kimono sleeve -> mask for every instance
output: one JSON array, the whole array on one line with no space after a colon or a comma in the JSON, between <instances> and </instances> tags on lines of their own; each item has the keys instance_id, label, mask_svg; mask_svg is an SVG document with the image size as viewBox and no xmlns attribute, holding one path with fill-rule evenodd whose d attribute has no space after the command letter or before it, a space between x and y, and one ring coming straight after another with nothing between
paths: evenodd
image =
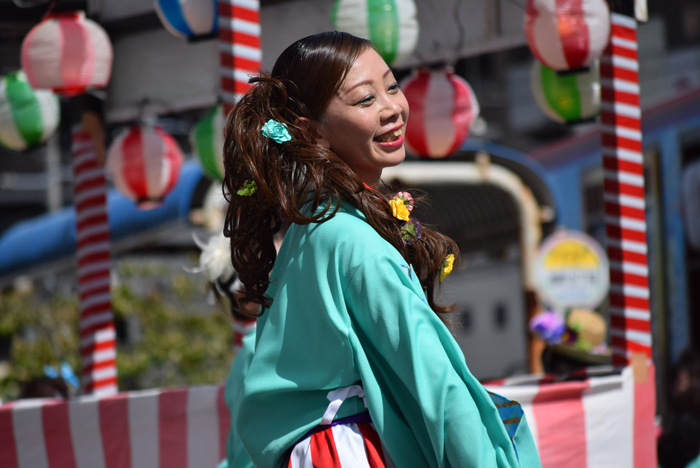
<instances>
[{"instance_id":1,"label":"kimono sleeve","mask_svg":"<svg viewBox=\"0 0 700 468\"><path fill-rule=\"evenodd\" d=\"M401 457L400 442L392 439L389 419L406 422L429 466L436 467L514 468L520 466L514 443L509 437L496 408L486 391L468 370L462 352L448 330L428 305L415 273L398 255L370 255L355 271L346 288L346 301L361 344L372 371L368 378L376 379L383 394L381 399L368 393L370 411L390 457Z\"/></svg>"}]
</instances>

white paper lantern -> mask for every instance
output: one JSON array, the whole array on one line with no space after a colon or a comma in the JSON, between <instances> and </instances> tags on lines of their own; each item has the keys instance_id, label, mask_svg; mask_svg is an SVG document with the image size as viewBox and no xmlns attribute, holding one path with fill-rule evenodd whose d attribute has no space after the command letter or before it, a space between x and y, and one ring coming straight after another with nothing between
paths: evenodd
<instances>
[{"instance_id":1,"label":"white paper lantern","mask_svg":"<svg viewBox=\"0 0 700 468\"><path fill-rule=\"evenodd\" d=\"M170 33L178 37L189 38L214 35L218 30L217 19L217 0L155 0L154 3L157 14L163 24Z\"/></svg>"},{"instance_id":2,"label":"white paper lantern","mask_svg":"<svg viewBox=\"0 0 700 468\"><path fill-rule=\"evenodd\" d=\"M550 68L560 71L584 68L600 57L608 43L610 31L610 12L606 0L586 0L572 1L550 0L528 0L526 7L525 34L531 50L539 61Z\"/></svg>"},{"instance_id":3,"label":"white paper lantern","mask_svg":"<svg viewBox=\"0 0 700 468\"><path fill-rule=\"evenodd\" d=\"M419 34L419 26L416 6L414 0L337 0L331 12L331 20L337 30L350 33L357 36L371 40L386 63L393 67L399 65L409 57L415 49Z\"/></svg>"},{"instance_id":4,"label":"white paper lantern","mask_svg":"<svg viewBox=\"0 0 700 468\"><path fill-rule=\"evenodd\" d=\"M600 82L597 61L587 69L576 73L560 74L535 60L531 72L531 86L536 102L546 115L557 122L570 124L587 121L597 116L600 110Z\"/></svg>"},{"instance_id":5,"label":"white paper lantern","mask_svg":"<svg viewBox=\"0 0 700 468\"><path fill-rule=\"evenodd\" d=\"M37 90L33 89L24 73L20 71L0 77L0 144L10 149L21 150L44 143L56 132L60 119L60 111L58 98L53 92L46 90Z\"/></svg>"},{"instance_id":6,"label":"white paper lantern","mask_svg":"<svg viewBox=\"0 0 700 468\"><path fill-rule=\"evenodd\" d=\"M113 54L111 43L104 29L93 21L86 18L83 12L66 12L64 13L52 13L30 31L23 41L21 55L22 66L32 86L38 89L51 89L60 94L68 96L84 93L88 89L106 87L111 74Z\"/></svg>"},{"instance_id":7,"label":"white paper lantern","mask_svg":"<svg viewBox=\"0 0 700 468\"><path fill-rule=\"evenodd\" d=\"M178 181L180 169L183 162L183 155L175 139L158 127L136 125L115 139L108 152L107 159L107 166L116 187L124 196L136 202L139 208L148 209L160 206L162 201Z\"/></svg>"},{"instance_id":8,"label":"white paper lantern","mask_svg":"<svg viewBox=\"0 0 700 468\"><path fill-rule=\"evenodd\" d=\"M425 158L443 158L458 150L468 135L471 126L477 118L480 110L475 94L467 82L455 74L450 67L435 71L420 69L413 75L402 82L402 88L410 106L411 114L406 128L405 142L410 152Z\"/></svg>"}]
</instances>

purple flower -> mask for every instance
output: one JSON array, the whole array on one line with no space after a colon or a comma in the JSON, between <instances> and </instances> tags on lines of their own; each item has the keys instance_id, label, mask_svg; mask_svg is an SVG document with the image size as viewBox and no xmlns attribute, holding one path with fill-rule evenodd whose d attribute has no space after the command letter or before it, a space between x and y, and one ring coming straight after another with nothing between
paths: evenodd
<instances>
[{"instance_id":1,"label":"purple flower","mask_svg":"<svg viewBox=\"0 0 700 468\"><path fill-rule=\"evenodd\" d=\"M413 243L417 239L421 238L422 234L422 229L420 223L416 220L411 219L404 224L401 229L401 234L405 243L409 245Z\"/></svg>"},{"instance_id":2,"label":"purple flower","mask_svg":"<svg viewBox=\"0 0 700 468\"><path fill-rule=\"evenodd\" d=\"M559 315L552 311L547 311L538 314L530 320L529 326L531 331L532 331L549 344L556 344L561 342L566 329L564 321Z\"/></svg>"}]
</instances>

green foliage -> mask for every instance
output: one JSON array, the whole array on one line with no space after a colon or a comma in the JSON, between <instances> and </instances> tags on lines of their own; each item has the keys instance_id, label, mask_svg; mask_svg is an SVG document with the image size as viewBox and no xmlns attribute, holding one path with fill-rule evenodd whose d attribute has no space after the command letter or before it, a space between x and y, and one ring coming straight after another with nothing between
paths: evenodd
<instances>
[{"instance_id":1,"label":"green foliage","mask_svg":"<svg viewBox=\"0 0 700 468\"><path fill-rule=\"evenodd\" d=\"M120 286L113 290L113 308L117 319L128 323L137 323L142 332L135 342L120 346L118 350L118 372L121 389L147 388L178 385L190 385L220 382L227 376L232 357L231 340L232 329L228 317L221 311L211 311L207 314L199 312L189 312L177 309L163 300L160 293L153 291L145 297L136 296L127 286Z\"/></svg>"},{"instance_id":2,"label":"green foliage","mask_svg":"<svg viewBox=\"0 0 700 468\"><path fill-rule=\"evenodd\" d=\"M17 398L21 383L43 375L43 367L47 364L56 366L62 361L67 361L75 370L79 364L78 311L77 297L56 297L47 302L36 301L30 295L14 292L5 292L0 294L0 335L11 337L11 358L6 375L0 379L0 399Z\"/></svg>"},{"instance_id":3,"label":"green foliage","mask_svg":"<svg viewBox=\"0 0 700 468\"><path fill-rule=\"evenodd\" d=\"M210 306L202 307L203 299L200 290L190 276L180 274L173 277L164 291L155 286L148 288L146 293L137 294L134 287L124 283L112 288L115 320L126 333L127 340L119 340L117 355L118 378L120 391L180 385L191 385L222 382L228 373L233 355L231 321L224 312ZM11 338L11 353L7 375L0 379L0 398L4 400L18 397L20 383L43 375L44 364L57 366L62 360L72 365L78 375L80 371L78 322L79 317L77 296L56 297L49 301L42 301L30 295L9 291L0 294L0 335ZM152 276L154 269L142 270L131 266L123 269L134 282L144 284L144 277Z\"/></svg>"}]
</instances>

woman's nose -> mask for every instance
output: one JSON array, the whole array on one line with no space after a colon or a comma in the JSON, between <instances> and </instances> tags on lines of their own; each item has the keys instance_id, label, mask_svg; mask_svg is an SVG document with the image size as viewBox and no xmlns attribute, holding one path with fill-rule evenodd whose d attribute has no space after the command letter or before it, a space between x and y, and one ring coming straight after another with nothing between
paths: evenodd
<instances>
[{"instance_id":1,"label":"woman's nose","mask_svg":"<svg viewBox=\"0 0 700 468\"><path fill-rule=\"evenodd\" d=\"M403 112L403 107L399 99L392 95L386 95L384 101L383 110L382 108L383 113L382 118L385 120L391 119L399 115Z\"/></svg>"}]
</instances>

